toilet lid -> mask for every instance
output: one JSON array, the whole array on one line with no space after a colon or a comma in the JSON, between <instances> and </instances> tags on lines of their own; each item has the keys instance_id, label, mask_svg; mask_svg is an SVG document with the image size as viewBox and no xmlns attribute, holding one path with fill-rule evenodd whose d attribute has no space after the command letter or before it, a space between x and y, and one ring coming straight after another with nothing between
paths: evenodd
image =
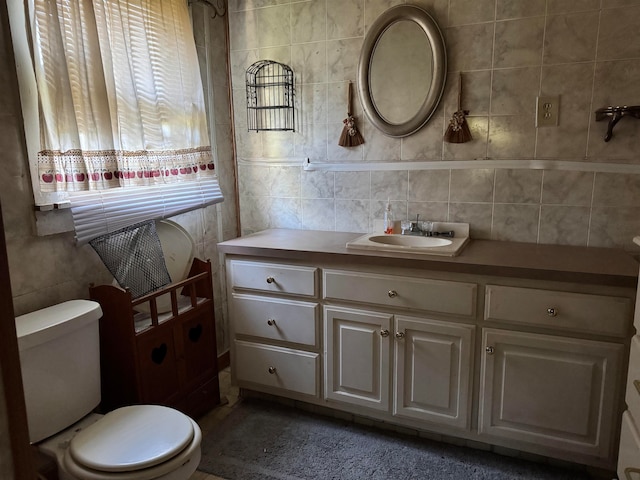
<instances>
[{"instance_id":1,"label":"toilet lid","mask_svg":"<svg viewBox=\"0 0 640 480\"><path fill-rule=\"evenodd\" d=\"M119 408L109 413L95 423L79 432L70 442L69 453L76 462L94 470L109 472L133 471L151 467L164 462L175 456L191 443L194 435L193 426L190 419L179 411L166 407L154 405L138 405Z\"/></svg>"}]
</instances>

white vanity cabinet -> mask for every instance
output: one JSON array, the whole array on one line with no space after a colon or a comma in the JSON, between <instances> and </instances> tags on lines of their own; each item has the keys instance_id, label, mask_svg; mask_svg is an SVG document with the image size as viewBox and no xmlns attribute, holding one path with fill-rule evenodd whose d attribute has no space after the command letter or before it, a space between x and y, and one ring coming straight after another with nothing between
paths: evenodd
<instances>
[{"instance_id":1,"label":"white vanity cabinet","mask_svg":"<svg viewBox=\"0 0 640 480\"><path fill-rule=\"evenodd\" d=\"M621 252L573 247L537 246L474 240L459 258L408 258L347 251L343 246L355 234L274 230L221 244L226 260L231 332L231 371L236 383L245 390L276 395L396 425L497 448L507 448L610 470L615 469L621 424L622 430L619 471L621 480L635 480L640 433L638 418L624 411L624 385L632 326L638 264ZM640 403L638 367L628 373L638 381L627 386L627 404Z\"/></svg>"},{"instance_id":2,"label":"white vanity cabinet","mask_svg":"<svg viewBox=\"0 0 640 480\"><path fill-rule=\"evenodd\" d=\"M619 479L622 480L640 480L640 333L633 338L629 366L629 371L627 379L626 398L627 409L623 414L617 470Z\"/></svg>"},{"instance_id":3,"label":"white vanity cabinet","mask_svg":"<svg viewBox=\"0 0 640 480\"><path fill-rule=\"evenodd\" d=\"M635 322L634 320L635 334L631 341L625 400L627 408L623 415L617 469L619 480L640 480L640 286L636 296ZM640 246L640 237L635 237L634 242Z\"/></svg>"},{"instance_id":4,"label":"white vanity cabinet","mask_svg":"<svg viewBox=\"0 0 640 480\"><path fill-rule=\"evenodd\" d=\"M469 430L471 422L470 406L472 386L474 327L455 321L474 319L477 284L369 273L326 269L323 273L323 296L326 303L324 310L325 332L325 395L327 399L364 406L391 413L395 416ZM447 321L440 321L432 317L438 313L447 315ZM385 310L371 310L372 306Z\"/></svg>"},{"instance_id":5,"label":"white vanity cabinet","mask_svg":"<svg viewBox=\"0 0 640 480\"><path fill-rule=\"evenodd\" d=\"M321 360L320 353L320 307L318 301L318 269L314 267L300 266L257 261L233 260L227 263L230 292L229 307L233 319L232 326L232 374L236 382L243 387L258 389L270 389L282 395L298 394L304 396L319 397Z\"/></svg>"}]
</instances>

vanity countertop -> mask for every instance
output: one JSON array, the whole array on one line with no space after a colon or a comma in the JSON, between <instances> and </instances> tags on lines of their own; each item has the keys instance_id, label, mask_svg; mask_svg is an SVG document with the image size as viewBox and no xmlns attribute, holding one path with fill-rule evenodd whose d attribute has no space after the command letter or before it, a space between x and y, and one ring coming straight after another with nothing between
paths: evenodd
<instances>
[{"instance_id":1,"label":"vanity countertop","mask_svg":"<svg viewBox=\"0 0 640 480\"><path fill-rule=\"evenodd\" d=\"M623 250L606 248L535 244L486 240L471 240L458 256L454 257L348 249L345 245L363 234L356 233L284 229L269 229L251 235L218 243L219 252L229 254L266 257L276 259L293 259L314 262L341 261L353 264L368 264L427 269L450 272L521 277L536 279L582 283L592 283L635 288L638 281L638 262Z\"/></svg>"}]
</instances>

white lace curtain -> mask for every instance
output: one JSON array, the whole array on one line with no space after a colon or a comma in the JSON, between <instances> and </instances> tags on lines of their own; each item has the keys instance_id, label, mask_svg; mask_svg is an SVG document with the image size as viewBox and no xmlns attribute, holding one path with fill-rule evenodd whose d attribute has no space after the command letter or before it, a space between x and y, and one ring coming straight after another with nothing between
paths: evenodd
<instances>
[{"instance_id":1,"label":"white lace curtain","mask_svg":"<svg viewBox=\"0 0 640 480\"><path fill-rule=\"evenodd\" d=\"M34 49L34 63L40 106L40 150L37 157L38 187L44 192L97 190L143 185L170 184L215 174L208 134L202 86L193 34L186 0L30 0Z\"/></svg>"}]
</instances>

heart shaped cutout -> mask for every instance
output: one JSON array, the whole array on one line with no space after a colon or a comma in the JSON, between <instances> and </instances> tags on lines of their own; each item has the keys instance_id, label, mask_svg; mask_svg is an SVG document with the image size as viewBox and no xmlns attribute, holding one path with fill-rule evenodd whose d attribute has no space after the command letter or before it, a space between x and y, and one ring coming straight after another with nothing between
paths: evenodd
<instances>
[{"instance_id":1,"label":"heart shaped cutout","mask_svg":"<svg viewBox=\"0 0 640 480\"><path fill-rule=\"evenodd\" d=\"M198 325L193 327L189 329L188 336L190 340L194 343L198 341L202 334L203 330L202 324L198 324Z\"/></svg>"},{"instance_id":2,"label":"heart shaped cutout","mask_svg":"<svg viewBox=\"0 0 640 480\"><path fill-rule=\"evenodd\" d=\"M163 362L166 356L167 352L167 347L166 343L162 343L159 347L154 347L151 353L151 358L153 362L159 365Z\"/></svg>"}]
</instances>

